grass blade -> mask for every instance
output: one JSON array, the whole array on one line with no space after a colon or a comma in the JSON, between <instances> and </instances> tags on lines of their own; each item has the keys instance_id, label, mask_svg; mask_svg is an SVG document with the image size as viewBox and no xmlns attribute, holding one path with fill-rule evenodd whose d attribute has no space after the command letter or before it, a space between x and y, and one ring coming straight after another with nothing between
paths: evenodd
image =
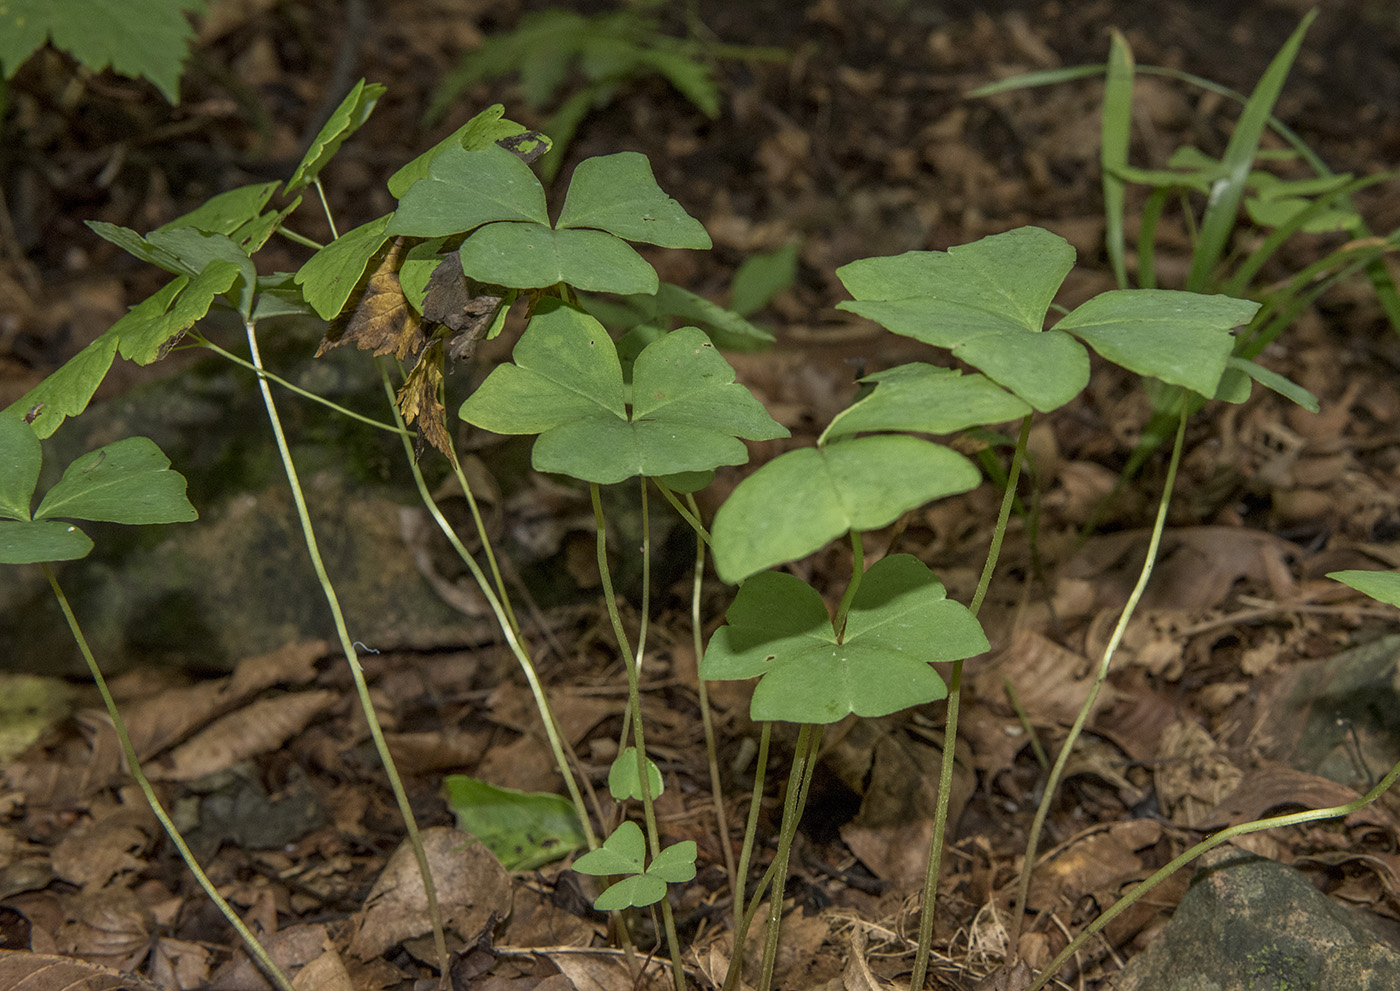
<instances>
[{"instance_id":1,"label":"grass blade","mask_svg":"<svg viewBox=\"0 0 1400 991\"><path fill-rule=\"evenodd\" d=\"M1213 188L1202 222L1200 236L1193 254L1192 265L1185 288L1190 291L1201 292L1207 288L1211 275L1222 255L1231 232L1236 224L1239 207L1262 135L1305 34L1317 12L1313 10L1307 14L1271 62L1247 102L1232 135L1223 158L1227 173Z\"/></svg>"},{"instance_id":2,"label":"grass blade","mask_svg":"<svg viewBox=\"0 0 1400 991\"><path fill-rule=\"evenodd\" d=\"M1118 30L1113 30L1107 67L1101 124L1101 164L1106 227L1105 236L1106 249L1119 289L1129 288L1125 256L1125 183L1116 170L1127 165L1131 127L1134 69L1132 52L1126 39Z\"/></svg>"},{"instance_id":3,"label":"grass blade","mask_svg":"<svg viewBox=\"0 0 1400 991\"><path fill-rule=\"evenodd\" d=\"M1102 64L1092 64L1026 73L984 85L966 93L969 98L981 98L1005 92L1058 84L1099 75L1104 73L1106 67Z\"/></svg>"}]
</instances>

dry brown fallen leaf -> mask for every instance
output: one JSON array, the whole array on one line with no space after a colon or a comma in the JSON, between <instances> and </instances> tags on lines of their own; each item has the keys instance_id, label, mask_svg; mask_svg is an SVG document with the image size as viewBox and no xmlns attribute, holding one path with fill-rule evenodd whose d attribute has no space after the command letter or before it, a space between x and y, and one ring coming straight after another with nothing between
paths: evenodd
<instances>
[{"instance_id":1,"label":"dry brown fallen leaf","mask_svg":"<svg viewBox=\"0 0 1400 991\"><path fill-rule=\"evenodd\" d=\"M0 950L0 987L8 991L166 991L141 977L66 957L38 954L21 951Z\"/></svg>"},{"instance_id":2,"label":"dry brown fallen leaf","mask_svg":"<svg viewBox=\"0 0 1400 991\"><path fill-rule=\"evenodd\" d=\"M172 751L166 761L148 768L147 775L153 779L187 781L227 769L253 756L275 750L303 729L310 721L337 701L340 694L327 690L314 690L258 700L249 705L214 722L194 737Z\"/></svg>"},{"instance_id":3,"label":"dry brown fallen leaf","mask_svg":"<svg viewBox=\"0 0 1400 991\"><path fill-rule=\"evenodd\" d=\"M471 940L486 926L493 915L502 920L510 915L511 883L509 874L483 845L458 830L448 827L435 827L422 831L421 838L435 882L438 901L444 914L444 925L465 940ZM362 960L376 957L402 942L431 932L427 901L417 860L407 841L394 852L370 892L362 912L356 918L348 953Z\"/></svg>"}]
</instances>

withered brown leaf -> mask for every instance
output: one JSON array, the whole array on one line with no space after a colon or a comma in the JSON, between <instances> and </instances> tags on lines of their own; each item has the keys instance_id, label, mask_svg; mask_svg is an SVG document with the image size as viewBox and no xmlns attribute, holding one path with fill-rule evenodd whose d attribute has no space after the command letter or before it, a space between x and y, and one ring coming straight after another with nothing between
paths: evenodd
<instances>
[{"instance_id":1,"label":"withered brown leaf","mask_svg":"<svg viewBox=\"0 0 1400 991\"><path fill-rule=\"evenodd\" d=\"M359 349L371 351L376 355L395 354L399 360L417 352L424 343L421 319L405 297L397 274L406 248L406 240L400 236L392 242L389 249L358 295L358 301L331 324L316 353L316 357L346 342L354 342Z\"/></svg>"},{"instance_id":2,"label":"withered brown leaf","mask_svg":"<svg viewBox=\"0 0 1400 991\"><path fill-rule=\"evenodd\" d=\"M453 362L470 359L502 302L502 297L488 294L473 295L472 287L463 274L459 255L455 251L445 255L430 277L423 304L424 320L441 324L454 331L448 353Z\"/></svg>"},{"instance_id":3,"label":"withered brown leaf","mask_svg":"<svg viewBox=\"0 0 1400 991\"><path fill-rule=\"evenodd\" d=\"M446 410L438 397L443 383L443 336L439 334L434 337L406 378L396 397L399 409L406 424L413 425L416 419L420 437L419 454L421 457L421 440L425 440L455 463L451 442L445 426Z\"/></svg>"}]
</instances>

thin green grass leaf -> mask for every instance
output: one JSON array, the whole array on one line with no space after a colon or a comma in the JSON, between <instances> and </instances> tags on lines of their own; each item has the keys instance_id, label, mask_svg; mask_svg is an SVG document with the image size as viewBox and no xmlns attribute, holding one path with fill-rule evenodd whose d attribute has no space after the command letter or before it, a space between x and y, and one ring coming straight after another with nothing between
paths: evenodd
<instances>
[{"instance_id":1,"label":"thin green grass leaf","mask_svg":"<svg viewBox=\"0 0 1400 991\"><path fill-rule=\"evenodd\" d=\"M1132 119L1133 56L1126 38L1115 29L1111 34L1110 54L1107 66L1101 123L1101 161L1106 230L1106 249L1119 289L1129 289L1125 255L1125 183L1115 170L1127 166Z\"/></svg>"},{"instance_id":2,"label":"thin green grass leaf","mask_svg":"<svg viewBox=\"0 0 1400 991\"><path fill-rule=\"evenodd\" d=\"M1209 284L1237 221L1239 207L1261 138L1307 30L1318 12L1314 10L1307 14L1271 62L1245 105L1223 156L1227 176L1213 187L1203 219L1185 288L1191 291L1204 291Z\"/></svg>"}]
</instances>

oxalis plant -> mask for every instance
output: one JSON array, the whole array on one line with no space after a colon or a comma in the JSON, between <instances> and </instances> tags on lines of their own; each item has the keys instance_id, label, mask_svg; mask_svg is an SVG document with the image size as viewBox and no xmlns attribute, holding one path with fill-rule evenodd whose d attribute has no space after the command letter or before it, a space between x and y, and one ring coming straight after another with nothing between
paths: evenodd
<instances>
[{"instance_id":1,"label":"oxalis plant","mask_svg":"<svg viewBox=\"0 0 1400 991\"><path fill-rule=\"evenodd\" d=\"M499 105L484 111L387 180L398 209L318 246L288 222L308 189L324 202L319 175L345 139L366 120L385 88L360 82L341 104L289 180L233 189L148 235L109 224L91 223L93 231L176 277L4 413L35 444L84 410L117 354L146 365L183 341L214 351L254 371L306 541L371 731L418 858L442 973L447 974L447 949L430 869L404 791L386 746L331 578L326 572L273 394L274 385L363 420L265 369L259 353L258 325L280 316L317 316L331 322L320 351L349 342L375 353L394 422L373 424L398 434L424 504L475 576L528 680L586 845L599 848L594 863L631 881L604 891L602 908L661 905L678 988L684 979L664 885L694 876L694 843L661 849L651 802L661 791L661 777L646 753L637 689L646 625L633 655L610 588L599 485L652 475L670 500L706 482L714 466L747 460L743 442L786 435L741 386L704 332L694 327L668 335L670 321L683 315L727 338L762 343L772 337L742 318L676 286L665 285L627 241L688 248L710 247L704 228L659 189L644 156L628 153L588 160L576 168L557 218L549 218L543 188L527 164L549 147L548 138L505 119ZM628 660L630 725L608 783L615 798L642 800L651 853L644 864L637 853L635 823L599 842L591 823L606 819L596 800L589 805L543 691L465 475L448 434L443 393L447 360L468 357L480 339L499 333L515 301L522 301L530 325L517 346L517 363L498 370L465 409L468 418L504 432L545 432L536 457L543 466L589 482L599 516L599 558L620 648ZM472 557L432 500L417 459L428 447L442 452L466 496L484 546L485 568ZM258 276L251 257L275 234L319 248L297 272ZM598 321L579 310L582 292L615 294L632 327L619 350ZM246 334L246 359L218 345L195 328L212 307L236 314ZM57 540L51 499L30 519L27 491L6 492L6 509L33 540ZM762 304L751 278L743 295L751 308ZM157 484L140 475L125 492ZM268 207L279 186L284 206ZM499 803L499 790L481 801Z\"/></svg>"},{"instance_id":2,"label":"oxalis plant","mask_svg":"<svg viewBox=\"0 0 1400 991\"><path fill-rule=\"evenodd\" d=\"M940 252L918 252L854 262L837 271L854 300L840 306L943 350L975 372L915 363L872 375L873 392L836 416L813 447L783 453L743 480L716 514L711 545L719 577L743 584L701 663L701 677L720 680L757 678L750 714L763 725L762 753L772 720L800 725L771 884L760 990L771 988L787 859L824 726L852 714L872 718L946 698L948 716L911 988L924 987L950 788L963 662L989 646L976 617L990 580L1010 513L1033 415L1057 409L1078 394L1089 381L1089 349L1130 371L1201 396L1243 402L1252 378L1312 405L1308 396L1283 378L1233 354L1232 329L1250 321L1259 304L1223 296L1160 290L1117 290L1096 296L1046 327L1047 313L1075 258L1069 243L1042 229L1024 228ZM979 585L969 607L949 600L933 572L909 554L890 554L866 568L863 536L928 501L972 489L982 478L974 463L948 447L923 438L1019 420L1021 424L998 520ZM1181 402L1171 466L1141 578L1102 659L1095 686L1061 751L1033 828L1017 903L1022 905L1049 800L1151 569L1184 436L1188 407ZM851 541L852 574L833 616L820 592L792 575L768 569L803 557L844 536ZM763 892L744 905L742 864L736 901L736 949ZM934 662L952 662L947 683L930 665ZM725 987L738 982L738 952Z\"/></svg>"},{"instance_id":3,"label":"oxalis plant","mask_svg":"<svg viewBox=\"0 0 1400 991\"><path fill-rule=\"evenodd\" d=\"M127 438L96 449L71 462L35 508L32 504L42 468L42 446L26 418L9 409L0 414L0 565L40 564L109 714L132 774L150 807L201 886L278 988L291 991L289 982L200 867L142 770L139 758L98 663L54 571L51 563L84 558L94 547L92 540L70 520L140 525L194 521L198 515L186 497L186 483L155 444L144 436Z\"/></svg>"},{"instance_id":4,"label":"oxalis plant","mask_svg":"<svg viewBox=\"0 0 1400 991\"><path fill-rule=\"evenodd\" d=\"M691 612L700 653L700 581L707 546L722 580L742 585L701 661L701 679L757 679L750 712L763 728L748 824L737 864L727 862L734 896L736 953L725 986L740 985L743 938L766 897L769 906L759 987L772 987L788 858L826 726L849 715L872 718L947 697L948 725L913 986L925 979L947 808L963 661L989 648L977 618L1012 507L1032 416L1068 403L1089 381L1089 349L1135 373L1198 396L1243 402L1253 379L1307 403L1307 394L1234 352L1231 329L1249 322L1258 304L1227 297L1151 289L1105 292L1045 327L1053 298L1075 260L1069 244L1049 232L1029 227L950 249L854 262L838 272L854 299L841 306L943 350L972 371L914 363L869 376L874 391L834 418L813 447L788 451L743 480L706 528L694 496L718 467L745 464L748 441L775 440L788 434L735 379L715 340L763 342L764 331L676 286L666 286L629 242L698 250L710 246L704 228L658 187L644 156L626 152L580 162L554 212L529 164L550 142L489 108L388 179L396 210L318 246L295 228L294 213L308 191L322 201L320 173L376 104L384 88L362 82L347 96L288 181L235 189L151 233L94 223L93 231L175 275L173 280L4 413L0 452L23 469L0 490L0 542L25 529L25 561L64 559L86 549L64 518L106 518L73 494L114 467L141 466L124 474L119 503L162 492L155 520L193 517L161 454L129 440L85 456L31 516L38 440L83 411L116 355L149 364L181 342L211 349L253 371L292 492L308 550L420 864L443 975L448 954L427 859L378 724L332 580L322 562L272 389L331 405L266 369L259 354L258 324L281 315L313 316L330 322L320 350L351 343L374 354L391 419L374 424L397 435L425 506L474 574L532 691L587 852L574 866L611 879L594 904L617 914L619 936L631 947L627 915L657 907L678 991L686 985L668 890L695 876L695 843L664 844L653 806L664 780L648 753L639 695L650 595L649 505L656 492L699 534ZM595 510L599 572L629 688L623 734L606 783L618 810L639 802L640 822L620 819L597 800L559 732L448 430L448 365L502 330L512 307L525 321L510 362L498 366L456 411L464 422L502 434L534 435L532 466L587 484ZM1021 424L986 565L971 604L956 603L926 564L899 552L865 564L866 537L915 507L974 488L983 476L968 458L929 438L1019 420ZM623 622L609 574L602 486L631 482L642 510L643 599L636 636ZM776 856L751 887L750 867L773 722L798 724ZM436 450L467 497L483 547L479 564L433 502L418 460ZM833 615L821 591L777 569L840 539L850 540L852 569ZM274 235L318 248L296 272L258 276L251 257ZM245 335L246 358L215 343L196 327L213 306L236 315ZM632 328L617 341L588 310L604 313L598 293L620 297ZM724 851L729 853L703 680L700 691ZM1100 665L1100 684L1136 598L1135 593ZM1139 593L1164 522L1170 471ZM1181 402L1172 467L1180 454L1188 403ZM950 663L947 681L931 666Z\"/></svg>"}]
</instances>

